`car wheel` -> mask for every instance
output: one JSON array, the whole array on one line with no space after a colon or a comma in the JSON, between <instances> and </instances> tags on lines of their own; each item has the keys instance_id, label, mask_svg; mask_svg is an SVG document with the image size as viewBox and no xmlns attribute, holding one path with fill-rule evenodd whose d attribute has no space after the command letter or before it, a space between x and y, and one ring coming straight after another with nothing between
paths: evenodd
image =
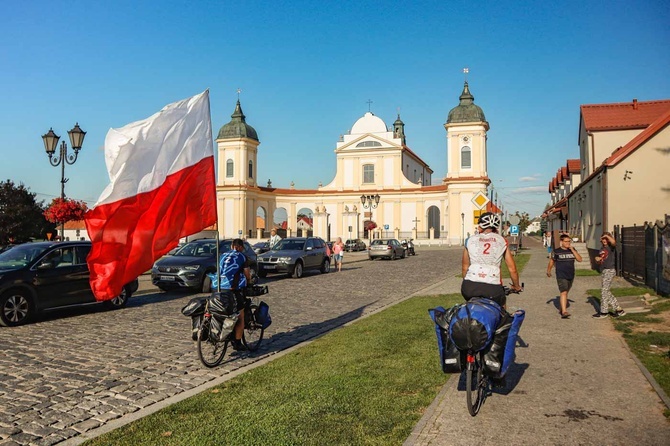
<instances>
[{"instance_id":1,"label":"car wheel","mask_svg":"<svg viewBox=\"0 0 670 446\"><path fill-rule=\"evenodd\" d=\"M131 294L128 286L124 286L120 294L112 299L105 302L105 306L111 309L119 309L125 307Z\"/></svg>"},{"instance_id":2,"label":"car wheel","mask_svg":"<svg viewBox=\"0 0 670 446\"><path fill-rule=\"evenodd\" d=\"M323 262L322 266L320 270L321 273L329 273L330 271L331 264L330 259L326 258L325 258Z\"/></svg>"},{"instance_id":3,"label":"car wheel","mask_svg":"<svg viewBox=\"0 0 670 446\"><path fill-rule=\"evenodd\" d=\"M396 249L392 250L391 260L395 260L397 259L395 250Z\"/></svg>"},{"instance_id":4,"label":"car wheel","mask_svg":"<svg viewBox=\"0 0 670 446\"><path fill-rule=\"evenodd\" d=\"M401 259L404 259L406 257L406 253L404 249L401 256Z\"/></svg>"},{"instance_id":5,"label":"car wheel","mask_svg":"<svg viewBox=\"0 0 670 446\"><path fill-rule=\"evenodd\" d=\"M301 278L303 275L303 266L301 262L299 261L297 262L296 262L292 277L298 279L296 278Z\"/></svg>"},{"instance_id":6,"label":"car wheel","mask_svg":"<svg viewBox=\"0 0 670 446\"><path fill-rule=\"evenodd\" d=\"M201 292L204 293L210 293L212 290L212 283L210 277L205 273L201 287Z\"/></svg>"},{"instance_id":7,"label":"car wheel","mask_svg":"<svg viewBox=\"0 0 670 446\"><path fill-rule=\"evenodd\" d=\"M27 291L19 290L11 290L0 296L0 325L7 326L17 326L27 323L33 316L35 311L33 302Z\"/></svg>"}]
</instances>

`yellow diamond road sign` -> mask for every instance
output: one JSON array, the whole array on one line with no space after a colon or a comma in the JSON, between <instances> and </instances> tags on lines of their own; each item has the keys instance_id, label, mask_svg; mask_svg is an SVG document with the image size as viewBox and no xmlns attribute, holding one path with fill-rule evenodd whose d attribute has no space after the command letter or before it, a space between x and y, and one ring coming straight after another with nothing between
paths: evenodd
<instances>
[{"instance_id":1,"label":"yellow diamond road sign","mask_svg":"<svg viewBox=\"0 0 670 446\"><path fill-rule=\"evenodd\" d=\"M471 201L479 210L484 209L484 208L490 200L489 200L485 194L480 191L479 192L478 191L473 197Z\"/></svg>"}]
</instances>

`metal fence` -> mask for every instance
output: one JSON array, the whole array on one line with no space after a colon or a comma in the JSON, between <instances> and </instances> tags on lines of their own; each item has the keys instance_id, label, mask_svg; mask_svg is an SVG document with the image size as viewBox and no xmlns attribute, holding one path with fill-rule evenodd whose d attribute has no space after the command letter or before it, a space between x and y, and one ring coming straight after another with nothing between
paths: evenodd
<instances>
[{"instance_id":1,"label":"metal fence","mask_svg":"<svg viewBox=\"0 0 670 446\"><path fill-rule=\"evenodd\" d=\"M632 282L643 284L653 289L658 293L664 295L670 294L670 216L666 215L664 223L659 222L652 224L647 223L642 226L623 227L615 226L615 236L620 247L618 251L618 274Z\"/></svg>"}]
</instances>

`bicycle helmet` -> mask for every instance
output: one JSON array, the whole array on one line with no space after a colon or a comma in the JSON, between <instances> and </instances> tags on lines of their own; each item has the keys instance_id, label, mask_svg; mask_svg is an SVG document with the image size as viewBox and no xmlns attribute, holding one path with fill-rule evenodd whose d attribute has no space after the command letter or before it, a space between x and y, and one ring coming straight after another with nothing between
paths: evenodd
<instances>
[{"instance_id":1,"label":"bicycle helmet","mask_svg":"<svg viewBox=\"0 0 670 446\"><path fill-rule=\"evenodd\" d=\"M490 228L493 229L497 229L501 224L501 218L496 214L489 212L483 214L479 217L478 224L482 229L486 229Z\"/></svg>"}]
</instances>

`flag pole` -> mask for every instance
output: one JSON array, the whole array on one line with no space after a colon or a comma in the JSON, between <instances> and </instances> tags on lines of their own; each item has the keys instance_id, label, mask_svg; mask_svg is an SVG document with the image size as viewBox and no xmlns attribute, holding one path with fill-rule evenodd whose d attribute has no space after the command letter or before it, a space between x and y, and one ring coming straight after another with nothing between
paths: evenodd
<instances>
[{"instance_id":1,"label":"flag pole","mask_svg":"<svg viewBox=\"0 0 670 446\"><path fill-rule=\"evenodd\" d=\"M217 293L220 293L220 280L221 282L220 273L220 269L219 248L219 234L218 229L217 227L216 234L216 264L217 268L216 272L217 276Z\"/></svg>"}]
</instances>

